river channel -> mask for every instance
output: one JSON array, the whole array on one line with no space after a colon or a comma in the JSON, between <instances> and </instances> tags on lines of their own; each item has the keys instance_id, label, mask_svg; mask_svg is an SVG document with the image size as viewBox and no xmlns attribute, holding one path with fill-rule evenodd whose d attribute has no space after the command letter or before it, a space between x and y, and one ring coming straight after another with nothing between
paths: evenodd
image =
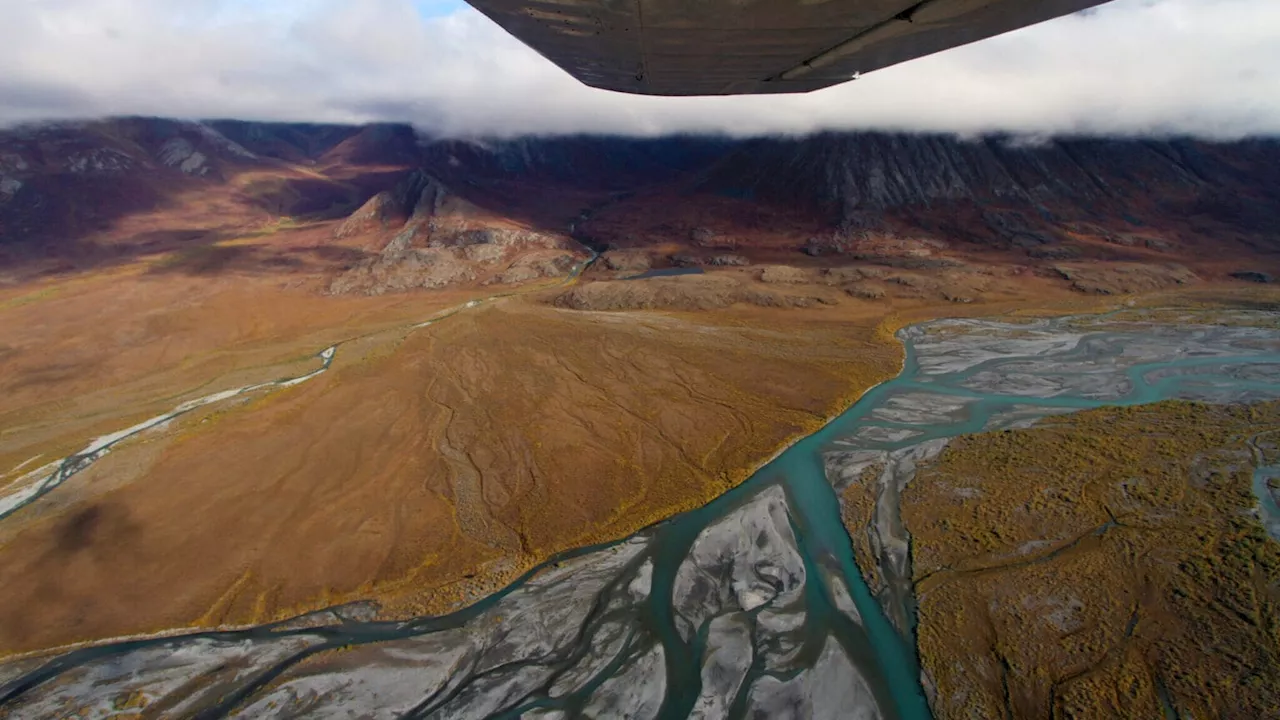
<instances>
[{"instance_id":1,"label":"river channel","mask_svg":"<svg viewBox=\"0 0 1280 720\"><path fill-rule=\"evenodd\" d=\"M146 708L154 716L234 717L605 718L765 717L824 718L925 718L930 714L915 654L909 537L897 511L899 494L916 470L957 435L1027 425L1044 416L1108 405L1140 404L1174 398L1243 403L1280 397L1280 335L1273 318L1261 313L1163 315L1158 323L1130 314L1027 321L940 320L900 331L907 352L903 370L818 431L780 453L743 484L699 509L669 519L620 542L568 552L529 573L504 590L458 613L393 622L370 620L376 608L360 603L252 629L120 641L0 666L0 713L21 717L107 716ZM875 591L863 581L840 513L839 494L854 482L875 483L876 506L869 532L883 582ZM1255 483L1267 519L1276 506L1265 483Z\"/></svg>"}]
</instances>

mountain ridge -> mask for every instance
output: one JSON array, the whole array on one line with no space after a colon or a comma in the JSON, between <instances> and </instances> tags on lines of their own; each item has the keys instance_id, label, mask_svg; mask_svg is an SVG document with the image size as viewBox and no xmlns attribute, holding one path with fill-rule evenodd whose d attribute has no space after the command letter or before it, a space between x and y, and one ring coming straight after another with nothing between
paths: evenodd
<instances>
[{"instance_id":1,"label":"mountain ridge","mask_svg":"<svg viewBox=\"0 0 1280 720\"><path fill-rule=\"evenodd\" d=\"M586 136L475 141L425 137L404 125L349 126L123 118L96 122L47 124L0 132L0 266L72 269L123 256L174 251L287 225L297 245L284 251L263 242L260 250L277 266L295 264L333 279L381 256L402 227L376 227L351 220L370 201L421 174L470 207L467 231L520 229L556 240L536 243L538 250L565 246L570 237L596 249L645 253L652 267L711 264L730 248L746 262L841 263L891 257L941 256L967 262L1044 267L1054 262L1163 262L1194 266L1198 273L1224 277L1261 263L1273 271L1280 239L1280 138L1216 142L1184 138L1157 139L1057 138L1030 142L1006 136L972 138L894 133L823 133L801 138L670 137L651 139ZM449 284L492 281L505 268L481 268L445 272ZM372 293L438 286L409 277ZM481 252L510 263L522 254Z\"/></svg>"}]
</instances>

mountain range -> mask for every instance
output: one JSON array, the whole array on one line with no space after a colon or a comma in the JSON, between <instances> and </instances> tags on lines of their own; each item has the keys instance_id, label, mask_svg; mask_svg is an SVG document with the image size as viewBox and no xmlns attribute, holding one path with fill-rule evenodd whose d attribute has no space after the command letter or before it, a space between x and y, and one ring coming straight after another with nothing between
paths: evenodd
<instances>
[{"instance_id":1,"label":"mountain range","mask_svg":"<svg viewBox=\"0 0 1280 720\"><path fill-rule=\"evenodd\" d=\"M401 125L344 126L125 118L96 122L35 125L0 131L0 272L15 277L80 269L174 251L173 269L197 274L230 270L313 275L326 292L379 294L413 289L519 283L563 273L589 249L607 254L600 271L771 263L836 265L859 261L923 271L974 265L1011 268L1056 278L1087 292L1123 292L1192 278L1266 280L1275 271L1280 215L1280 141L1267 138L1218 143L1186 138L1155 139L958 137L885 133L831 133L796 139L562 137L472 141L432 138Z\"/></svg>"}]
</instances>

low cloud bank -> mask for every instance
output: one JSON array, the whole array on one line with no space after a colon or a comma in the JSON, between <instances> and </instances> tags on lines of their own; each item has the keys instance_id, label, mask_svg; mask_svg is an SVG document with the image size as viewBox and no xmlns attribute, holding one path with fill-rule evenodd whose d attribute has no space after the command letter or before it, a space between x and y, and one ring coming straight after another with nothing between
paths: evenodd
<instances>
[{"instance_id":1,"label":"low cloud bank","mask_svg":"<svg viewBox=\"0 0 1280 720\"><path fill-rule=\"evenodd\" d=\"M460 136L580 133L655 135L678 132L710 132L737 135L806 133L826 129L884 129L976 133L1192 134L1217 138L1280 133L1280 3L1275 0L1126 0L864 76L859 81L802 96L655 99L587 89L468 7L427 18L414 0L183 0L7 0L0 29L0 123L126 114L331 122L408 121L432 134Z\"/></svg>"}]
</instances>

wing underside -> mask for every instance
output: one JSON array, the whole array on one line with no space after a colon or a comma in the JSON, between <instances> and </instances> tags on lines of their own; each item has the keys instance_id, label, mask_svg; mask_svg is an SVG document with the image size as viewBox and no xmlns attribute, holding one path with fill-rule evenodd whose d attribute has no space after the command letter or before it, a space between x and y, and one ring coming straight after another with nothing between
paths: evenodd
<instances>
[{"instance_id":1,"label":"wing underside","mask_svg":"<svg viewBox=\"0 0 1280 720\"><path fill-rule=\"evenodd\" d=\"M658 95L708 95L805 92L844 82L858 75L1097 5L1106 0L777 0L467 0L496 23L587 85L622 92Z\"/></svg>"}]
</instances>

